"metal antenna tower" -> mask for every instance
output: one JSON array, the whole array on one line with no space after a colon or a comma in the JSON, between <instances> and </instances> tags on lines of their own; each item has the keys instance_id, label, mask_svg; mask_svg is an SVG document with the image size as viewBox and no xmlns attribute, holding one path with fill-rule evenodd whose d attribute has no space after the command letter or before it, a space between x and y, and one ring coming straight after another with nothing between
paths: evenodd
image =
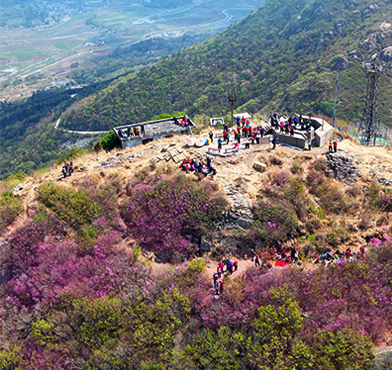
<instances>
[{"instance_id":1,"label":"metal antenna tower","mask_svg":"<svg viewBox=\"0 0 392 370\"><path fill-rule=\"evenodd\" d=\"M231 73L230 86L228 94L228 100L231 105L231 119L233 123L234 117L233 118L234 113L234 105L237 101L237 95L236 80L236 76L234 72L233 70ZM235 68L233 67L232 67L233 69Z\"/></svg>"},{"instance_id":2,"label":"metal antenna tower","mask_svg":"<svg viewBox=\"0 0 392 370\"><path fill-rule=\"evenodd\" d=\"M385 62L376 60L378 54L373 54L371 63L367 63L363 62L361 69L366 73L367 79L367 84L366 101L360 126L358 132L360 139L362 145L375 145L377 137L381 136L380 133L379 123L377 117L377 106L378 84L378 79L380 75L384 70Z\"/></svg>"}]
</instances>

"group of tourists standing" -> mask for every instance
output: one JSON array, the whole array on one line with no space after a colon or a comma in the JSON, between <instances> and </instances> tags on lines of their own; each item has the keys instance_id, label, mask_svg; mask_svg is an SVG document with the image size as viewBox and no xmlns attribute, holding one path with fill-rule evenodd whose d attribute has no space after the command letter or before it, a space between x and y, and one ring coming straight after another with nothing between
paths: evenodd
<instances>
[{"instance_id":1,"label":"group of tourists standing","mask_svg":"<svg viewBox=\"0 0 392 370\"><path fill-rule=\"evenodd\" d=\"M286 121L279 121L278 117L275 112L270 118L270 123L272 128L276 130L280 130L280 133L288 134L293 135L295 130L310 132L312 127L311 122L312 114L307 119L302 117L302 115L298 116L294 115L290 115L289 119L285 122Z\"/></svg>"},{"instance_id":2,"label":"group of tourists standing","mask_svg":"<svg viewBox=\"0 0 392 370\"><path fill-rule=\"evenodd\" d=\"M215 295L223 294L224 288L224 273L229 273L230 275L237 271L238 269L238 262L236 259L234 262L229 259L231 258L227 258L226 260L219 262L217 268L217 272L213 274L213 278L214 284Z\"/></svg>"},{"instance_id":3,"label":"group of tourists standing","mask_svg":"<svg viewBox=\"0 0 392 370\"><path fill-rule=\"evenodd\" d=\"M72 160L70 163L66 162L62 168L62 173L64 177L65 178L68 174L70 177L73 172L73 165Z\"/></svg>"},{"instance_id":4,"label":"group of tourists standing","mask_svg":"<svg viewBox=\"0 0 392 370\"><path fill-rule=\"evenodd\" d=\"M332 141L331 139L329 142L329 152L332 152L330 153L335 152L336 154L337 150L338 144L337 140Z\"/></svg>"}]
</instances>

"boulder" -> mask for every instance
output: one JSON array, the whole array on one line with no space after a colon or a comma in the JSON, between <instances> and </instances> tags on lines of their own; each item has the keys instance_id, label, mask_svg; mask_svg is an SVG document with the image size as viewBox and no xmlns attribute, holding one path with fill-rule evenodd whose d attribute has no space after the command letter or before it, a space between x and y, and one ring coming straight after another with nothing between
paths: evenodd
<instances>
[{"instance_id":1,"label":"boulder","mask_svg":"<svg viewBox=\"0 0 392 370\"><path fill-rule=\"evenodd\" d=\"M213 247L213 243L209 240L204 237L202 237L200 243L200 247L199 247L201 252L203 253L211 251L212 247Z\"/></svg>"},{"instance_id":2,"label":"boulder","mask_svg":"<svg viewBox=\"0 0 392 370\"><path fill-rule=\"evenodd\" d=\"M264 171L266 168L266 164L260 163L261 162L256 162L253 164L253 168L257 171L260 172L264 172Z\"/></svg>"}]
</instances>

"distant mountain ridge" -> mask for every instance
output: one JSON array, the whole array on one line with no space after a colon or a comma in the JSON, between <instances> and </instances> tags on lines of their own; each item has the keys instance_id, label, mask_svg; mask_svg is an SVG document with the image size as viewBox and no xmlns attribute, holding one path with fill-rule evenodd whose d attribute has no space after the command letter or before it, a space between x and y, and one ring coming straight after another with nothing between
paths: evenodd
<instances>
[{"instance_id":1,"label":"distant mountain ridge","mask_svg":"<svg viewBox=\"0 0 392 370\"><path fill-rule=\"evenodd\" d=\"M165 58L154 66L143 69L122 79L116 84L88 99L81 105L67 113L63 121L66 128L87 130L108 129L114 126L147 119L159 113L184 110L191 115L204 112L211 115L223 114L229 111L226 95L229 83L229 74L232 70L237 74L238 88L238 102L236 106L239 110L260 111L310 111L331 116L333 111L333 99L336 68L341 69L339 91L338 116L354 121L360 119L366 86L365 76L360 68L361 61L378 51L383 59L390 60L392 12L387 1L381 1L376 4L369 0L351 1L332 0L327 2L298 0L269 0L254 13L215 37ZM382 123L391 125L390 108L392 104L390 77L386 74L380 81L380 103L379 112Z\"/></svg>"}]
</instances>

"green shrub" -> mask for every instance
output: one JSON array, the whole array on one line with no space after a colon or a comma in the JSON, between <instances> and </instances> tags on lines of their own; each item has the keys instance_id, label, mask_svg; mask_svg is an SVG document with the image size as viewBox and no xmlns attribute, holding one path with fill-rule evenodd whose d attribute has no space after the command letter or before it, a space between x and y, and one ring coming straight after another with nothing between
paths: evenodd
<instances>
[{"instance_id":1,"label":"green shrub","mask_svg":"<svg viewBox=\"0 0 392 370\"><path fill-rule=\"evenodd\" d=\"M103 149L107 152L112 150L112 149L121 147L121 143L120 140L114 132L113 130L110 130L109 133L104 136L101 140L101 144Z\"/></svg>"},{"instance_id":2,"label":"green shrub","mask_svg":"<svg viewBox=\"0 0 392 370\"><path fill-rule=\"evenodd\" d=\"M103 148L101 140L99 140L99 141L95 143L93 148L96 153L98 153L103 150Z\"/></svg>"},{"instance_id":3,"label":"green shrub","mask_svg":"<svg viewBox=\"0 0 392 370\"><path fill-rule=\"evenodd\" d=\"M187 114L184 112L174 112L176 113L166 114L168 113L163 113L157 116L153 117L150 121L152 121L166 119L175 117L184 116Z\"/></svg>"},{"instance_id":4,"label":"green shrub","mask_svg":"<svg viewBox=\"0 0 392 370\"><path fill-rule=\"evenodd\" d=\"M46 345L54 340L54 336L53 332L54 328L54 324L53 324L42 319L37 321L32 324L32 334L36 341L39 346L46 346Z\"/></svg>"},{"instance_id":5,"label":"green shrub","mask_svg":"<svg viewBox=\"0 0 392 370\"><path fill-rule=\"evenodd\" d=\"M299 159L295 159L292 164L291 171L294 175L295 174L303 172L303 164L301 160Z\"/></svg>"},{"instance_id":6,"label":"green shrub","mask_svg":"<svg viewBox=\"0 0 392 370\"><path fill-rule=\"evenodd\" d=\"M313 162L313 167L316 171L320 171L324 172L328 167L328 163L325 158L319 158Z\"/></svg>"},{"instance_id":7,"label":"green shrub","mask_svg":"<svg viewBox=\"0 0 392 370\"><path fill-rule=\"evenodd\" d=\"M97 215L100 209L99 205L94 201L90 200L88 196L81 190L77 191L71 188L67 189L61 188L52 183L48 183L41 185L38 192L40 201L47 207L51 209L58 217L73 227L80 227L91 222Z\"/></svg>"},{"instance_id":8,"label":"green shrub","mask_svg":"<svg viewBox=\"0 0 392 370\"><path fill-rule=\"evenodd\" d=\"M0 369L5 370L17 370L21 369L21 367L17 367L22 359L21 354L21 348L15 345L14 344L11 348L0 351Z\"/></svg>"},{"instance_id":9,"label":"green shrub","mask_svg":"<svg viewBox=\"0 0 392 370\"><path fill-rule=\"evenodd\" d=\"M13 195L12 191L6 191L1 194L0 199L0 230L5 227L9 226L16 218L22 210L23 204L21 200Z\"/></svg>"}]
</instances>

